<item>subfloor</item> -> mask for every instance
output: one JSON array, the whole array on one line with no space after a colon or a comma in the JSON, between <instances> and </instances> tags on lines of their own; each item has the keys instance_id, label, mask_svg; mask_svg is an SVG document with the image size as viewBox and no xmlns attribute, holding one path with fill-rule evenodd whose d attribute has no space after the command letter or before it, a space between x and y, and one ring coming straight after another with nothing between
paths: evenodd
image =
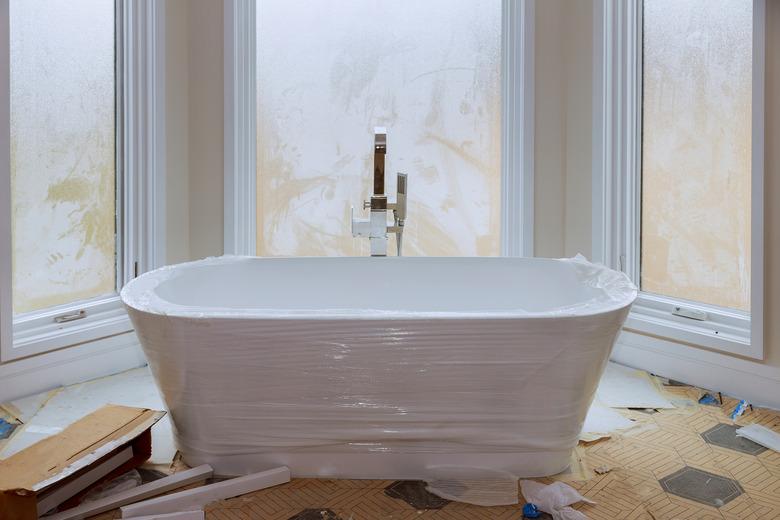
<instances>
[{"instance_id":1,"label":"subfloor","mask_svg":"<svg viewBox=\"0 0 780 520\"><path fill-rule=\"evenodd\" d=\"M722 405L702 405L697 402L704 392L698 388L673 384L662 387L662 393L679 407L667 410L619 410L634 422L634 427L590 443L581 443L578 452L580 462L572 473L538 481L564 480L597 504L575 506L592 519L704 520L711 519L780 519L780 453L767 449L735 435L737 426L758 423L780 433L780 413L763 409L748 410L734 422L728 417L738 401L724 396ZM294 479L291 483L208 505L205 518L216 520L280 520L469 519L520 519L523 501L514 506L482 507L443 500L426 492L424 483L409 481ZM186 467L176 458L172 464L142 471L143 480L151 480ZM118 510L93 517L102 520L121 518Z\"/></svg>"}]
</instances>

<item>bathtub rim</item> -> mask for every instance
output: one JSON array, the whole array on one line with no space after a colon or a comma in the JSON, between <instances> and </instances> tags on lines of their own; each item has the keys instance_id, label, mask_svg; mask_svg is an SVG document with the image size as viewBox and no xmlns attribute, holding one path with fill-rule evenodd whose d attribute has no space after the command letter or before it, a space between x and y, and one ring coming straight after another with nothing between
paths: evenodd
<instances>
[{"instance_id":1,"label":"bathtub rim","mask_svg":"<svg viewBox=\"0 0 780 520\"><path fill-rule=\"evenodd\" d=\"M340 257L287 256L267 257L244 255L223 255L164 266L142 274L125 285L120 292L120 299L126 307L140 313L168 317L194 319L281 320L337 320L386 321L428 320L511 319L555 319L597 316L625 310L633 304L638 295L638 289L626 274L589 261L580 255L571 258L507 257L402 257L439 259L462 258L466 259L485 258L508 258L536 262L565 262L582 264L607 274L614 287L610 289L611 299L597 304L587 302L549 311L508 310L504 311L427 311L362 309L276 309L260 307L250 308L196 307L177 304L164 299L154 291L157 287L171 278L175 271L205 265L221 265L248 260L277 261L288 259L315 259ZM371 261L394 261L397 257L371 258ZM342 257L361 259L365 257Z\"/></svg>"}]
</instances>

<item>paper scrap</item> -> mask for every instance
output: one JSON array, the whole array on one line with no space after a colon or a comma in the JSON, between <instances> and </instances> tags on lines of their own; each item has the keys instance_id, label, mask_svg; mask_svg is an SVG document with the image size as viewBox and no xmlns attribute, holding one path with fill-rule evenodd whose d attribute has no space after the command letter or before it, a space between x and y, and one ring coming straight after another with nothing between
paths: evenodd
<instances>
[{"instance_id":1,"label":"paper scrap","mask_svg":"<svg viewBox=\"0 0 780 520\"><path fill-rule=\"evenodd\" d=\"M742 437L746 438L760 445L780 453L780 434L777 433L759 424L752 424L736 430L736 435Z\"/></svg>"},{"instance_id":2,"label":"paper scrap","mask_svg":"<svg viewBox=\"0 0 780 520\"><path fill-rule=\"evenodd\" d=\"M646 372L610 362L607 366L597 389L597 397L600 402L609 407L615 408L675 409L675 407L662 393L657 381Z\"/></svg>"},{"instance_id":3,"label":"paper scrap","mask_svg":"<svg viewBox=\"0 0 780 520\"><path fill-rule=\"evenodd\" d=\"M573 487L561 482L555 482L549 485L545 485L531 480L523 480L521 483L521 489L523 496L527 502L534 504L542 511L552 515L553 520L587 520L588 517L583 513L570 507L570 505L582 501L591 504L596 503L579 494Z\"/></svg>"},{"instance_id":4,"label":"paper scrap","mask_svg":"<svg viewBox=\"0 0 780 520\"><path fill-rule=\"evenodd\" d=\"M579 439L585 442L592 442L601 438L609 437L612 432L629 429L637 425L636 423L625 417L615 410L606 406L598 401L594 401L588 411Z\"/></svg>"}]
</instances>

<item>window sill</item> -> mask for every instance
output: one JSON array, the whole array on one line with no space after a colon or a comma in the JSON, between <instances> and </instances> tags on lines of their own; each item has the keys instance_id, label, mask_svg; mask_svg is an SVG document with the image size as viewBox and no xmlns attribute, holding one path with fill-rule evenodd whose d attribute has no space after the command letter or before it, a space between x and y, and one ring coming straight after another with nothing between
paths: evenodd
<instances>
[{"instance_id":1,"label":"window sill","mask_svg":"<svg viewBox=\"0 0 780 520\"><path fill-rule=\"evenodd\" d=\"M693 302L669 298L654 294L640 293L625 323L625 328L646 334L754 359L763 359L763 350L760 342L751 342L751 313ZM694 319L675 315L674 311L681 308L701 316L705 319Z\"/></svg>"},{"instance_id":2,"label":"window sill","mask_svg":"<svg viewBox=\"0 0 780 520\"><path fill-rule=\"evenodd\" d=\"M5 362L79 344L122 333L132 331L132 324L117 294L80 303L76 306L70 305L49 308L42 312L29 313L17 316L14 321L13 347L2 352L2 361ZM55 321L55 317L79 312L83 310L86 314L85 318L59 323Z\"/></svg>"}]
</instances>

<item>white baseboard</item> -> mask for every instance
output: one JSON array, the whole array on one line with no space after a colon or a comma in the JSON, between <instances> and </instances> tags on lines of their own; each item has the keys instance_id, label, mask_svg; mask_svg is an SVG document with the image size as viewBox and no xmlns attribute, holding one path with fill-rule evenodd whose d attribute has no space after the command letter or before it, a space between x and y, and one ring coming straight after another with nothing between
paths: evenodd
<instances>
[{"instance_id":1,"label":"white baseboard","mask_svg":"<svg viewBox=\"0 0 780 520\"><path fill-rule=\"evenodd\" d=\"M4 402L51 389L108 375L144 365L146 361L135 333L131 332L108 337L88 343L6 363L0 365L0 402Z\"/></svg>"},{"instance_id":2,"label":"white baseboard","mask_svg":"<svg viewBox=\"0 0 780 520\"><path fill-rule=\"evenodd\" d=\"M745 399L752 404L780 410L780 367L765 364L705 350L628 331L622 331L612 355L612 360L625 365L649 371L654 374L710 390L721 392L735 398Z\"/></svg>"}]
</instances>

